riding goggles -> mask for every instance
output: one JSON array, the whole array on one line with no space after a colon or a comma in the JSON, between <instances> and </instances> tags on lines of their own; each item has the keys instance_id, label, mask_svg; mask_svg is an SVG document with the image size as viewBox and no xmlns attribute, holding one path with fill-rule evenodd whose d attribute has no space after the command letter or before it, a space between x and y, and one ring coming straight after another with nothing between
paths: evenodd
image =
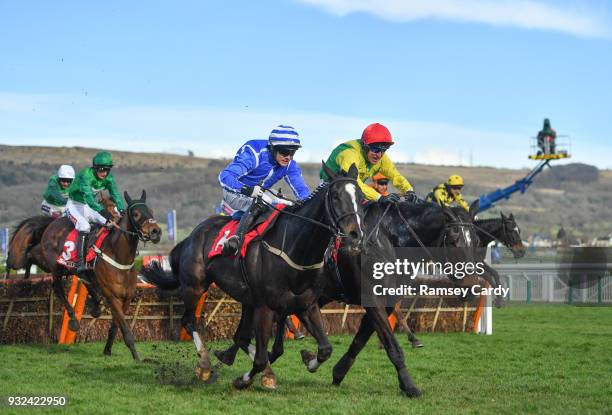
<instances>
[{"instance_id":1,"label":"riding goggles","mask_svg":"<svg viewBox=\"0 0 612 415\"><path fill-rule=\"evenodd\" d=\"M384 154L389 148L389 146L387 145L379 145L373 144L368 146L368 151L373 152L371 153Z\"/></svg>"},{"instance_id":2,"label":"riding goggles","mask_svg":"<svg viewBox=\"0 0 612 415\"><path fill-rule=\"evenodd\" d=\"M274 149L282 156L285 157L289 156L293 157L296 151L298 151L294 148L278 147Z\"/></svg>"}]
</instances>

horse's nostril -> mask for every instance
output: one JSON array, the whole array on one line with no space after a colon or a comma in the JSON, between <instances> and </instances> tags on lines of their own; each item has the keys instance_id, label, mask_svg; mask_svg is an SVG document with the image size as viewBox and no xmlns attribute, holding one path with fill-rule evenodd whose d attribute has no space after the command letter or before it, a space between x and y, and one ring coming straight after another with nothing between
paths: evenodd
<instances>
[{"instance_id":1,"label":"horse's nostril","mask_svg":"<svg viewBox=\"0 0 612 415\"><path fill-rule=\"evenodd\" d=\"M351 231L349 234L350 237L354 239L357 239L359 237L359 233L356 231Z\"/></svg>"}]
</instances>

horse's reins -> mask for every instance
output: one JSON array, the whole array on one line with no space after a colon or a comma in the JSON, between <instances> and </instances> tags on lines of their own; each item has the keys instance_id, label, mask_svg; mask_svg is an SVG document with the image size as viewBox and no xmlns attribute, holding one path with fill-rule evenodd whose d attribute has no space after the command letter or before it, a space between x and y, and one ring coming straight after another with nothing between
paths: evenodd
<instances>
[{"instance_id":1,"label":"horse's reins","mask_svg":"<svg viewBox=\"0 0 612 415\"><path fill-rule=\"evenodd\" d=\"M349 216L358 216L358 212L348 212L340 216L336 216L330 206L330 193L328 188L325 198L325 206L327 214L334 226L331 226L320 221L291 212L289 212L284 209L280 209L268 202L260 198L259 201L282 214L292 216L311 223L315 225L326 229L333 233L335 237L344 238L349 237L339 229L338 225L340 221ZM333 182L339 182L343 181L356 182L356 179L346 178L336 178ZM272 191L268 189L264 189L278 198L281 198ZM330 182L329 186L331 187L332 183ZM285 199L290 201L289 199Z\"/></svg>"},{"instance_id":2,"label":"horse's reins","mask_svg":"<svg viewBox=\"0 0 612 415\"><path fill-rule=\"evenodd\" d=\"M132 227L138 231L136 232L130 231L126 229L122 229L115 221L111 221L112 226L119 231L126 234L133 236L137 236L140 241L147 242L151 238L144 234L141 228L135 224L134 220L131 214L131 209L135 206L140 204L145 206L145 203L141 202L137 202L128 206L127 211L128 219ZM105 261L116 268L122 270L129 270L133 268L134 262L128 265L124 265L119 263L112 258L94 245L92 248L96 254L102 258ZM151 221L154 219L150 218L147 220Z\"/></svg>"},{"instance_id":3,"label":"horse's reins","mask_svg":"<svg viewBox=\"0 0 612 415\"><path fill-rule=\"evenodd\" d=\"M135 223L133 218L131 214L131 210L134 206L139 205L147 205L143 202L138 202L128 205L127 212L128 219L132 227L137 230L136 232L130 231L126 229L122 229L116 222L111 222L116 229L123 233L127 234L131 236L137 236L140 241L145 242L150 241L150 237L143 232L140 226ZM151 217L148 221L155 223Z\"/></svg>"},{"instance_id":4,"label":"horse's reins","mask_svg":"<svg viewBox=\"0 0 612 415\"><path fill-rule=\"evenodd\" d=\"M402 213L400 207L396 204L397 211L400 218L407 228L409 232L417 242L424 250L430 258L432 260L436 259L434 257L421 240Z\"/></svg>"}]
</instances>

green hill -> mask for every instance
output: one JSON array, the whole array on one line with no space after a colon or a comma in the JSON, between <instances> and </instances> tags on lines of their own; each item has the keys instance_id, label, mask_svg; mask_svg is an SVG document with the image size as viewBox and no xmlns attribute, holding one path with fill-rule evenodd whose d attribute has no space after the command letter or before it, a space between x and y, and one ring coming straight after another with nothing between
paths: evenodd
<instances>
[{"instance_id":1,"label":"green hill","mask_svg":"<svg viewBox=\"0 0 612 415\"><path fill-rule=\"evenodd\" d=\"M583 164L570 164L553 168L541 174L527 193L516 195L480 216L485 217L497 214L500 209L507 213L513 212L525 236L535 233L554 235L562 222L568 232L584 239L612 233L612 171L602 170ZM172 208L177 210L179 227L186 232L213 212L222 195L216 177L228 161L166 154L121 152L113 151L116 167L113 171L120 188L138 198L142 189L147 189L148 201L160 222L165 222L165 213ZM42 194L49 176L62 164L71 164L78 170L88 165L96 149L49 147L15 146L0 145L0 226L11 226L24 217L38 213ZM465 194L471 200L486 192L509 185L526 174L527 170L500 169L489 167L458 167L405 164L399 164L398 168L413 184L420 195L424 196L438 183L453 173L462 175L466 181ZM307 163L301 165L308 185L312 188L318 184L319 164Z\"/></svg>"}]
</instances>

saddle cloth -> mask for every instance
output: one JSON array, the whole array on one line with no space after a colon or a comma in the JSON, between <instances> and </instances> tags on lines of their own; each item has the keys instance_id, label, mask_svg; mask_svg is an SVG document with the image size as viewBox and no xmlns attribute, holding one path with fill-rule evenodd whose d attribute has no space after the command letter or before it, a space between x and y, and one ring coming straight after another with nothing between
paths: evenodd
<instances>
[{"instance_id":1,"label":"saddle cloth","mask_svg":"<svg viewBox=\"0 0 612 415\"><path fill-rule=\"evenodd\" d=\"M76 229L73 229L67 236L64 244L62 253L57 258L57 262L70 270L76 267L76 263L78 258L77 249L77 241L78 233ZM89 248L88 248L86 256L86 262L89 263L94 260L97 254L93 251L93 246L100 248L103 242L110 232L110 230L103 227L92 246L89 242L90 237L86 243Z\"/></svg>"},{"instance_id":2,"label":"saddle cloth","mask_svg":"<svg viewBox=\"0 0 612 415\"><path fill-rule=\"evenodd\" d=\"M282 204L275 205L275 207L280 210L272 209L268 216L245 234L244 241L240 251L240 256L245 257L248 246L254 240L263 236L275 223L279 215L279 211L283 209L287 206ZM225 243L231 236L235 235L238 226L239 220L234 219L229 221L222 227L218 233L208 254L208 259L211 259L221 254Z\"/></svg>"}]
</instances>

